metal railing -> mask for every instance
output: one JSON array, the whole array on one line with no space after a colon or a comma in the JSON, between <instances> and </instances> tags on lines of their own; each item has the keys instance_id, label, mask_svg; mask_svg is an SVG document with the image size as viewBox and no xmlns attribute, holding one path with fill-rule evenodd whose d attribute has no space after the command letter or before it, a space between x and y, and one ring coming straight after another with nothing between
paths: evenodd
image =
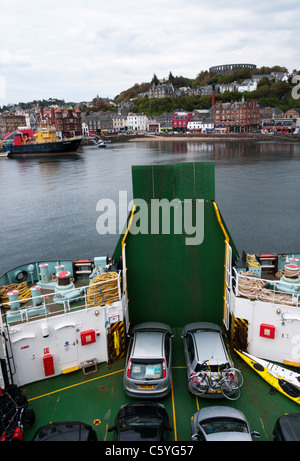
<instances>
[{"instance_id":1,"label":"metal railing","mask_svg":"<svg viewBox=\"0 0 300 461\"><path fill-rule=\"evenodd\" d=\"M280 280L268 280L249 275L243 275L243 272L237 272L235 268L233 268L233 283L232 285L234 294L238 297L243 297L252 300L257 300L277 304L282 304L294 307L300 307L300 284L299 287L289 282L287 282Z\"/></svg>"},{"instance_id":2,"label":"metal railing","mask_svg":"<svg viewBox=\"0 0 300 461\"><path fill-rule=\"evenodd\" d=\"M103 281L90 283L89 285L68 289L61 291L54 291L19 300L6 302L2 302L2 323L20 323L38 319L42 317L47 317L85 309L97 306L104 306L120 300L122 296L121 291L121 275L119 271L116 277Z\"/></svg>"}]
</instances>

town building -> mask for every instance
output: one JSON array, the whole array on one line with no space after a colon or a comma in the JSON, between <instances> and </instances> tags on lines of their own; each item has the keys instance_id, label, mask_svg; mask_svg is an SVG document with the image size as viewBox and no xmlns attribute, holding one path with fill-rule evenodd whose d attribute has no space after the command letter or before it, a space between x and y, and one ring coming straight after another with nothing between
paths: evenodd
<instances>
[{"instance_id":1,"label":"town building","mask_svg":"<svg viewBox=\"0 0 300 461\"><path fill-rule=\"evenodd\" d=\"M261 119L279 119L284 118L284 112L278 108L276 106L275 108L266 106L261 103L259 103L260 107L260 115Z\"/></svg>"},{"instance_id":2,"label":"town building","mask_svg":"<svg viewBox=\"0 0 300 461\"><path fill-rule=\"evenodd\" d=\"M116 133L124 131L127 129L127 116L124 116L117 113L113 113L111 114L113 129L113 131Z\"/></svg>"},{"instance_id":3,"label":"town building","mask_svg":"<svg viewBox=\"0 0 300 461\"><path fill-rule=\"evenodd\" d=\"M187 126L187 130L192 133L208 133L213 131L214 126L214 122L212 118L208 118L200 119L192 118L194 119L189 120Z\"/></svg>"},{"instance_id":4,"label":"town building","mask_svg":"<svg viewBox=\"0 0 300 461\"><path fill-rule=\"evenodd\" d=\"M206 119L202 121L202 133L209 133L214 131L214 122L213 118L206 118Z\"/></svg>"},{"instance_id":5,"label":"town building","mask_svg":"<svg viewBox=\"0 0 300 461\"><path fill-rule=\"evenodd\" d=\"M214 120L214 128L216 131L237 132L251 132L260 127L260 109L257 100L245 100L243 97L241 102L233 102L222 103L222 101L217 101L213 108Z\"/></svg>"},{"instance_id":6,"label":"town building","mask_svg":"<svg viewBox=\"0 0 300 461\"><path fill-rule=\"evenodd\" d=\"M82 119L81 112L78 108L75 111L71 108L67 109L53 108L49 109L45 109L41 107L36 113L38 125L40 127L54 127L57 133L58 137L62 138L68 138L82 135Z\"/></svg>"},{"instance_id":7,"label":"town building","mask_svg":"<svg viewBox=\"0 0 300 461\"><path fill-rule=\"evenodd\" d=\"M85 120L82 119L82 136L85 137L89 136L89 130L88 125Z\"/></svg>"},{"instance_id":8,"label":"town building","mask_svg":"<svg viewBox=\"0 0 300 461\"><path fill-rule=\"evenodd\" d=\"M13 114L9 115L0 115L0 136L3 136L9 132L12 132L17 130L22 127L26 126L26 119L24 115L16 115Z\"/></svg>"},{"instance_id":9,"label":"town building","mask_svg":"<svg viewBox=\"0 0 300 461\"><path fill-rule=\"evenodd\" d=\"M230 92L237 91L239 86L239 85L235 80L234 82L226 84L223 84L219 85L219 91L222 95L225 92Z\"/></svg>"},{"instance_id":10,"label":"town building","mask_svg":"<svg viewBox=\"0 0 300 461\"><path fill-rule=\"evenodd\" d=\"M170 133L170 135L173 131L172 126L172 121L168 122L166 122L160 123L160 133Z\"/></svg>"},{"instance_id":11,"label":"town building","mask_svg":"<svg viewBox=\"0 0 300 461\"><path fill-rule=\"evenodd\" d=\"M279 81L287 82L289 78L289 74L285 72L272 72L272 75L276 82Z\"/></svg>"},{"instance_id":12,"label":"town building","mask_svg":"<svg viewBox=\"0 0 300 461\"><path fill-rule=\"evenodd\" d=\"M173 97L174 95L174 88L172 84L170 83L164 83L160 85L155 85L153 82L153 84L147 93L149 98L156 98Z\"/></svg>"},{"instance_id":13,"label":"town building","mask_svg":"<svg viewBox=\"0 0 300 461\"><path fill-rule=\"evenodd\" d=\"M156 117L148 117L147 131L150 133L160 133L160 123Z\"/></svg>"},{"instance_id":14,"label":"town building","mask_svg":"<svg viewBox=\"0 0 300 461\"><path fill-rule=\"evenodd\" d=\"M252 75L252 80L256 82L257 83L264 78L268 78L266 79L270 80L274 79L274 75L270 74L262 74L258 75Z\"/></svg>"},{"instance_id":15,"label":"town building","mask_svg":"<svg viewBox=\"0 0 300 461\"><path fill-rule=\"evenodd\" d=\"M267 134L267 133L284 134L292 133L295 131L296 125L296 120L292 119L284 118L280 118L282 119L276 118L278 119L263 119L261 123L261 129L262 133Z\"/></svg>"},{"instance_id":16,"label":"town building","mask_svg":"<svg viewBox=\"0 0 300 461\"><path fill-rule=\"evenodd\" d=\"M186 132L188 123L193 117L193 114L182 110L183 109L177 109L179 110L173 112L172 123L172 125L173 131L184 132Z\"/></svg>"},{"instance_id":17,"label":"town building","mask_svg":"<svg viewBox=\"0 0 300 461\"><path fill-rule=\"evenodd\" d=\"M146 131L147 129L147 125L148 121L146 116L144 114L130 113L129 113L127 117L127 129L130 131Z\"/></svg>"},{"instance_id":18,"label":"town building","mask_svg":"<svg viewBox=\"0 0 300 461\"><path fill-rule=\"evenodd\" d=\"M261 124L263 133L278 133L282 134L293 133L299 133L299 127L300 109L290 109L284 113L281 111L281 117L277 117L263 118Z\"/></svg>"},{"instance_id":19,"label":"town building","mask_svg":"<svg viewBox=\"0 0 300 461\"><path fill-rule=\"evenodd\" d=\"M237 90L240 92L251 92L256 90L257 88L257 81L250 79L245 79L239 86L238 84Z\"/></svg>"},{"instance_id":20,"label":"town building","mask_svg":"<svg viewBox=\"0 0 300 461\"><path fill-rule=\"evenodd\" d=\"M100 135L104 133L110 133L114 132L114 121L111 113L107 112L92 112L88 113L84 113L82 116L82 125L83 135L86 136L96 135Z\"/></svg>"},{"instance_id":21,"label":"town building","mask_svg":"<svg viewBox=\"0 0 300 461\"><path fill-rule=\"evenodd\" d=\"M296 119L300 117L300 109L292 109L294 108L290 109L284 113L284 118L295 119Z\"/></svg>"},{"instance_id":22,"label":"town building","mask_svg":"<svg viewBox=\"0 0 300 461\"><path fill-rule=\"evenodd\" d=\"M192 113L193 117L193 119L197 119L202 120L202 121L208 117L209 117L210 114L209 110L205 109L200 109L202 110L196 109L194 109Z\"/></svg>"},{"instance_id":23,"label":"town building","mask_svg":"<svg viewBox=\"0 0 300 461\"><path fill-rule=\"evenodd\" d=\"M99 116L98 114L98 122L100 122L100 127L102 135L103 133L107 134L108 133L112 133L114 130L113 120L110 114L111 113L103 113L100 112Z\"/></svg>"},{"instance_id":24,"label":"town building","mask_svg":"<svg viewBox=\"0 0 300 461\"><path fill-rule=\"evenodd\" d=\"M90 136L94 134L99 135L101 134L101 124L97 114L93 113L84 113L82 116L82 120L84 132L85 137L86 136Z\"/></svg>"},{"instance_id":25,"label":"town building","mask_svg":"<svg viewBox=\"0 0 300 461\"><path fill-rule=\"evenodd\" d=\"M165 113L158 115L156 118L159 122L161 125L166 123L171 125L172 127L172 123L173 113L171 112L165 112Z\"/></svg>"},{"instance_id":26,"label":"town building","mask_svg":"<svg viewBox=\"0 0 300 461\"><path fill-rule=\"evenodd\" d=\"M196 133L194 132L200 133L202 132L202 128L203 122L202 120L196 118L192 118L187 124L187 129L189 132Z\"/></svg>"}]
</instances>

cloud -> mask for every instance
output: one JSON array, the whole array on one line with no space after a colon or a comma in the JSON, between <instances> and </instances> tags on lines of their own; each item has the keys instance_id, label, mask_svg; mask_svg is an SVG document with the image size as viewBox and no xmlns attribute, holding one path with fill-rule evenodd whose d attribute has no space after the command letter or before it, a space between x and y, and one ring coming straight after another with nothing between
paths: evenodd
<instances>
[{"instance_id":1,"label":"cloud","mask_svg":"<svg viewBox=\"0 0 300 461\"><path fill-rule=\"evenodd\" d=\"M266 2L256 0L246 3L235 0L207 2L202 0L172 1L172 4L159 0L148 1L92 0L88 2L81 0L31 0L26 3L16 0L1 6L1 17L0 74L6 81L6 99L0 99L0 104L52 97L61 97L67 100L79 101L92 99L96 94L113 97L134 84L150 81L154 73L160 78L167 77L169 73L194 78L200 71L219 64L247 62L262 66L283 65L292 71L298 64L298 51L300 43L297 22L300 12L299 1L290 0L288 4L277 0Z\"/></svg>"}]
</instances>

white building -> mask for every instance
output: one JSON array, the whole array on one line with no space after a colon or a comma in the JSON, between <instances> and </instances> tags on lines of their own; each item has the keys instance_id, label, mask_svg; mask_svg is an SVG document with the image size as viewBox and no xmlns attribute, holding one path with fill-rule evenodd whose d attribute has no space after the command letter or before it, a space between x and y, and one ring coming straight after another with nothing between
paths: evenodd
<instances>
[{"instance_id":1,"label":"white building","mask_svg":"<svg viewBox=\"0 0 300 461\"><path fill-rule=\"evenodd\" d=\"M213 119L209 118L203 120L197 119L190 120L187 125L187 130L193 132L205 133L206 132L212 131L214 127L214 124Z\"/></svg>"},{"instance_id":2,"label":"white building","mask_svg":"<svg viewBox=\"0 0 300 461\"><path fill-rule=\"evenodd\" d=\"M190 131L197 131L202 132L203 123L202 120L198 119L192 119L194 120L190 120L187 125L187 130Z\"/></svg>"},{"instance_id":3,"label":"white building","mask_svg":"<svg viewBox=\"0 0 300 461\"><path fill-rule=\"evenodd\" d=\"M237 91L237 90L239 86L237 82L235 80L234 82L227 84L223 84L219 85L219 89L220 93L229 92Z\"/></svg>"},{"instance_id":4,"label":"white building","mask_svg":"<svg viewBox=\"0 0 300 461\"><path fill-rule=\"evenodd\" d=\"M209 118L208 118L203 121L203 126L202 131L203 133L208 132L209 132L213 131L214 127L214 123L213 119Z\"/></svg>"},{"instance_id":5,"label":"white building","mask_svg":"<svg viewBox=\"0 0 300 461\"><path fill-rule=\"evenodd\" d=\"M113 124L113 128L114 132L119 132L124 130L127 125L127 117L119 114L113 114L112 116L111 114Z\"/></svg>"},{"instance_id":6,"label":"white building","mask_svg":"<svg viewBox=\"0 0 300 461\"><path fill-rule=\"evenodd\" d=\"M130 113L127 116L127 127L129 131L146 131L147 129L148 120L146 116L144 114L140 114Z\"/></svg>"},{"instance_id":7,"label":"white building","mask_svg":"<svg viewBox=\"0 0 300 461\"><path fill-rule=\"evenodd\" d=\"M82 123L82 135L85 136L89 136L89 128L87 123L83 122Z\"/></svg>"},{"instance_id":8,"label":"white building","mask_svg":"<svg viewBox=\"0 0 300 461\"><path fill-rule=\"evenodd\" d=\"M245 80L238 86L238 91L241 92L251 92L256 90L257 88L257 81L249 79Z\"/></svg>"},{"instance_id":9,"label":"white building","mask_svg":"<svg viewBox=\"0 0 300 461\"><path fill-rule=\"evenodd\" d=\"M289 74L284 72L272 72L272 76L274 77L276 82L279 81L287 82L289 78Z\"/></svg>"}]
</instances>

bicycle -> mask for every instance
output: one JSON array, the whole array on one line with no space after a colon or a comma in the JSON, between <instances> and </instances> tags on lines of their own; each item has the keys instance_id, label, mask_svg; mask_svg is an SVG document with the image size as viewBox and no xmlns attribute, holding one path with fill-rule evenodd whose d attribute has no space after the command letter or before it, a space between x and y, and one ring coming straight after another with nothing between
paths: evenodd
<instances>
[{"instance_id":1,"label":"bicycle","mask_svg":"<svg viewBox=\"0 0 300 461\"><path fill-rule=\"evenodd\" d=\"M212 393L219 392L220 390L224 397L230 400L237 400L241 394L241 390L244 380L243 376L240 370L232 367L227 368L224 366L216 372L212 372L206 360L201 365L201 371L192 373L189 378L193 383L196 389L199 394Z\"/></svg>"}]
</instances>

